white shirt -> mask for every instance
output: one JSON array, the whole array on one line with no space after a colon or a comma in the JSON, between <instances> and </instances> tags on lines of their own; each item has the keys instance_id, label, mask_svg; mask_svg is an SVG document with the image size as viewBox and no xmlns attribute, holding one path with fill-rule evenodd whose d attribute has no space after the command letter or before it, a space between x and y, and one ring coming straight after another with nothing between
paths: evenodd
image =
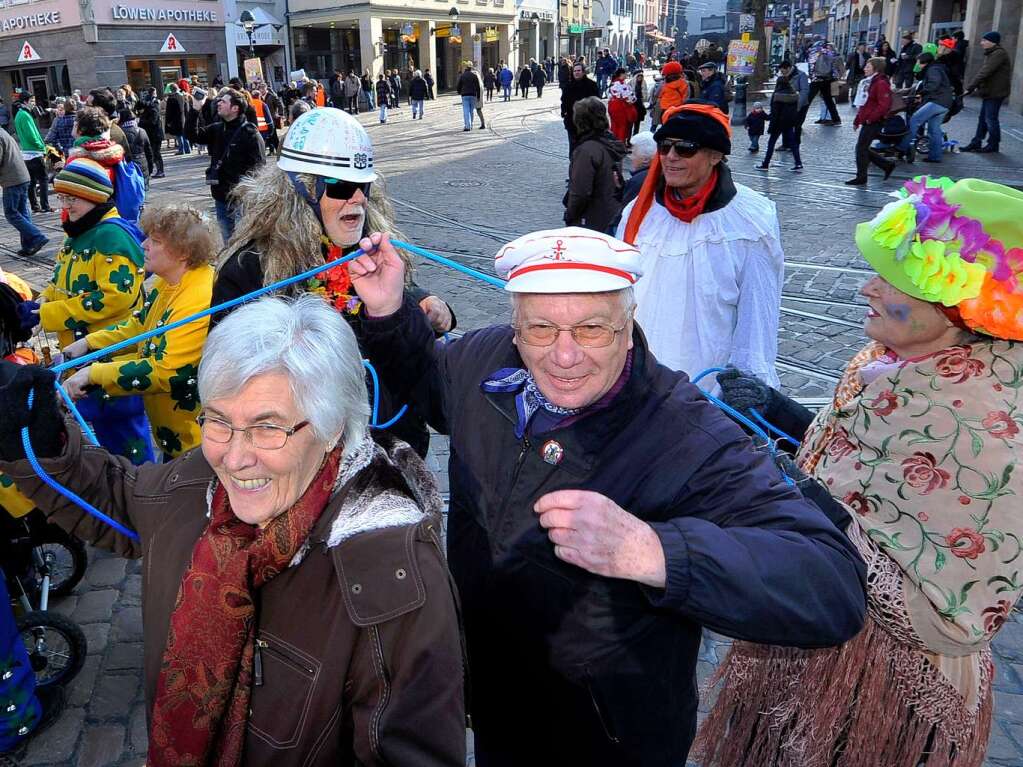
<instances>
[{"instance_id":1,"label":"white shirt","mask_svg":"<svg viewBox=\"0 0 1023 767\"><path fill-rule=\"evenodd\" d=\"M640 251L643 275L636 283L637 320L659 362L694 377L706 369L731 364L744 371L750 371L775 388L781 386L775 367L784 261L775 203L745 186L736 183L737 194L724 208L700 215L690 224L677 219L655 200L642 223L635 242ZM635 200L623 212L617 235L621 239ZM710 375L699 384L710 391L718 388Z\"/></svg>"}]
</instances>

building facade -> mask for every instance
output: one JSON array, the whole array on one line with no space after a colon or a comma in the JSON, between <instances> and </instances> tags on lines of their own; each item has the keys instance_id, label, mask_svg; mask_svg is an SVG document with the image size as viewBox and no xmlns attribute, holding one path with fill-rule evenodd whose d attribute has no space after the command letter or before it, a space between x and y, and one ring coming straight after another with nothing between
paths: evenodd
<instances>
[{"instance_id":1,"label":"building facade","mask_svg":"<svg viewBox=\"0 0 1023 767\"><path fill-rule=\"evenodd\" d=\"M518 34L519 22L513 0L417 0L402 3L397 0L370 0L366 2L337 4L336 0L290 0L289 24L295 70L304 70L308 77L325 80L336 71L369 71L373 78L386 68L407 72L412 68L430 70L440 90L453 88L465 61L473 61L478 68L497 67L501 61L515 67L519 55Z\"/></svg>"},{"instance_id":2,"label":"building facade","mask_svg":"<svg viewBox=\"0 0 1023 767\"><path fill-rule=\"evenodd\" d=\"M557 57L559 52L558 41L558 0L519 0L516 4L517 27L513 37L513 49L517 49L519 63L524 64L533 59L539 62L550 57Z\"/></svg>"},{"instance_id":3,"label":"building facade","mask_svg":"<svg viewBox=\"0 0 1023 767\"><path fill-rule=\"evenodd\" d=\"M78 89L85 91L98 86L116 87L129 82L136 90L152 85L162 89L167 83L196 74L203 83L227 72L227 48L224 38L224 15L221 0L128 0L122 3L111 0L39 0L35 2L0 0L0 92L10 93L15 89L27 89L42 102Z\"/></svg>"},{"instance_id":4,"label":"building facade","mask_svg":"<svg viewBox=\"0 0 1023 767\"><path fill-rule=\"evenodd\" d=\"M228 53L228 77L240 77L244 80L253 79L246 76L245 60L258 59L262 79L277 88L286 83L292 70L292 58L287 30L287 0L223 0L225 45ZM250 22L251 38L240 20L241 14L246 11L253 15ZM250 64L249 75L256 70Z\"/></svg>"},{"instance_id":5,"label":"building facade","mask_svg":"<svg viewBox=\"0 0 1023 767\"><path fill-rule=\"evenodd\" d=\"M593 23L593 0L559 0L560 17L559 30L559 43L561 55L581 56L592 50L599 43L606 31L603 27L596 27Z\"/></svg>"}]
</instances>

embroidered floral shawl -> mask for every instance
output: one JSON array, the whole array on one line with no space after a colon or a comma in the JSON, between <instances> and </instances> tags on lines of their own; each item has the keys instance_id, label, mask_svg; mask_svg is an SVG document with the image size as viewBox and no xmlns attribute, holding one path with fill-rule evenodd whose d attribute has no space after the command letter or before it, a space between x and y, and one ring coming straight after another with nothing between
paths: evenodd
<instances>
[{"instance_id":1,"label":"embroidered floral shawl","mask_svg":"<svg viewBox=\"0 0 1023 767\"><path fill-rule=\"evenodd\" d=\"M916 628L928 622L937 632L919 632L935 652L949 652L948 639L962 654L984 647L1003 622L1023 590L1023 512L1023 467L1016 467L1023 452L1020 430L1023 422L1023 345L997 340L953 347L925 357L892 364L881 359L885 348L872 342L853 359L838 387L832 407L823 409L807 432L799 458L803 468L826 484L832 495L850 507L856 524L881 551L894 560L927 601L906 599ZM929 604L940 619L917 614Z\"/></svg>"}]
</instances>

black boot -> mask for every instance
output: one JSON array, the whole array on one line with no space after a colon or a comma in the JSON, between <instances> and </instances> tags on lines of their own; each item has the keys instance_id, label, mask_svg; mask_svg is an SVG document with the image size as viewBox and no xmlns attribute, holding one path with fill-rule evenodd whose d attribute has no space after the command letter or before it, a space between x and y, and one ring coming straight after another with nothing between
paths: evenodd
<instances>
[{"instance_id":1,"label":"black boot","mask_svg":"<svg viewBox=\"0 0 1023 767\"><path fill-rule=\"evenodd\" d=\"M972 141L960 149L961 152L976 152L980 150L982 146L980 142Z\"/></svg>"}]
</instances>

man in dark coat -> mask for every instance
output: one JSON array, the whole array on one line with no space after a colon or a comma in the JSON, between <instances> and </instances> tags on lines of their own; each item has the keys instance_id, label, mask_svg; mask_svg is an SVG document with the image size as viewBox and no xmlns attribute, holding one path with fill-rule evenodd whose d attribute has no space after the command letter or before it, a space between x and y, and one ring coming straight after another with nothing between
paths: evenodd
<instances>
[{"instance_id":1,"label":"man in dark coat","mask_svg":"<svg viewBox=\"0 0 1023 767\"><path fill-rule=\"evenodd\" d=\"M922 51L922 46L914 41L914 32L908 30L902 37L903 44L900 50L897 71L894 86L899 88L910 87L914 84L914 68L918 57Z\"/></svg>"},{"instance_id":2,"label":"man in dark coat","mask_svg":"<svg viewBox=\"0 0 1023 767\"><path fill-rule=\"evenodd\" d=\"M233 89L228 89L215 98L218 118L215 122L207 123L202 116L203 101L194 100L194 109L190 110L185 126L185 131L190 141L208 146L210 165L206 172L206 180L215 203L217 219L225 243L229 240L234 228L236 214L228 196L243 176L265 163L266 150L256 126L247 120L244 114L247 103L242 93Z\"/></svg>"},{"instance_id":3,"label":"man in dark coat","mask_svg":"<svg viewBox=\"0 0 1023 767\"><path fill-rule=\"evenodd\" d=\"M563 119L569 142L569 155L574 149L577 142L577 132L573 120L573 109L576 102L592 96L600 96L599 85L587 76L585 64L577 63L572 70L572 80L563 86L561 98L561 115Z\"/></svg>"},{"instance_id":4,"label":"man in dark coat","mask_svg":"<svg viewBox=\"0 0 1023 767\"><path fill-rule=\"evenodd\" d=\"M152 174L152 178L164 178L164 167L161 149L164 138L164 132L161 124L160 113L160 101L155 87L148 87L144 93L136 108L139 126L145 131L150 140L155 172Z\"/></svg>"},{"instance_id":5,"label":"man in dark coat","mask_svg":"<svg viewBox=\"0 0 1023 767\"><path fill-rule=\"evenodd\" d=\"M678 767L685 763L696 726L696 668L703 626L731 636L769 644L818 648L843 643L860 631L865 615L864 568L851 543L821 511L784 480L768 454L755 451L742 431L702 396L686 375L658 365L634 319L633 284L641 275L639 250L621 241L587 230L569 228L527 235L501 248L495 265L513 296L513 324L481 329L439 345L414 302L403 300L404 264L385 235L375 234L359 243L368 254L350 263L350 274L366 310L361 347L399 397L409 397L437 430L450 435L449 559L462 601L472 688L476 762L481 767L579 765L590 767ZM849 520L841 506L834 521Z\"/></svg>"},{"instance_id":6,"label":"man in dark coat","mask_svg":"<svg viewBox=\"0 0 1023 767\"><path fill-rule=\"evenodd\" d=\"M977 91L982 98L982 105L974 138L961 151L998 152L1001 137L999 115L1002 104L1010 93L1012 75L1011 64L1008 53L1000 46L1001 36L996 30L984 34L980 44L984 51L984 62L979 72L973 77L966 90L967 96ZM986 135L988 141L987 145L981 145Z\"/></svg>"}]
</instances>

